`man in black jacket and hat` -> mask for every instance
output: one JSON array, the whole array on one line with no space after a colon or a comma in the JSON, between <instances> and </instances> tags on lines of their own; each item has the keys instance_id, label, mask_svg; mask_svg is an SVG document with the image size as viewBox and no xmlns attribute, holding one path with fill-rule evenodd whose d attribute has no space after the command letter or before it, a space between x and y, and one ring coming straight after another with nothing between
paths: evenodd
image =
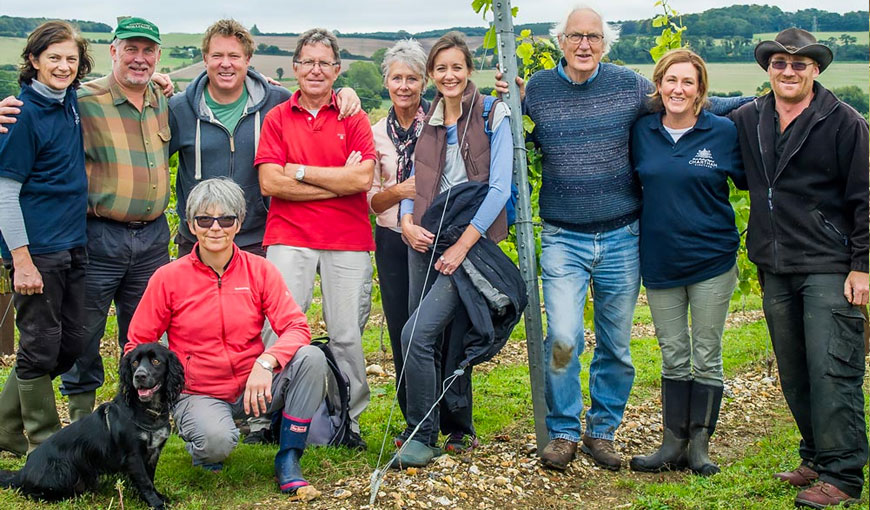
<instances>
[{"instance_id":1,"label":"man in black jacket and hat","mask_svg":"<svg viewBox=\"0 0 870 510\"><path fill-rule=\"evenodd\" d=\"M801 465L796 470L774 475L791 485L804 488L796 497L795 505L820 508L858 502L864 481L862 468L869 458L862 387L864 371L863 319L859 309L868 303L868 126L864 118L814 80L833 61L833 53L806 31L792 28L780 32L773 41L761 41L755 49L756 60L769 74L772 92L740 108L731 116L738 127L741 150L749 185L751 202L747 246L749 257L758 267L763 293L763 306L777 360L783 393L802 435L800 446Z\"/></svg>"}]
</instances>

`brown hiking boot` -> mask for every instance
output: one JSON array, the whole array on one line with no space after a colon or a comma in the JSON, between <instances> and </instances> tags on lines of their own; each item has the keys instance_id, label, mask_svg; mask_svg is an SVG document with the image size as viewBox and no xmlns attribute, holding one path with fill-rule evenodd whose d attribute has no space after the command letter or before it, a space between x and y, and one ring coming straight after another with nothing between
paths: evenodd
<instances>
[{"instance_id":1,"label":"brown hiking boot","mask_svg":"<svg viewBox=\"0 0 870 510\"><path fill-rule=\"evenodd\" d=\"M620 455L616 453L612 440L592 438L584 434L582 440L581 451L591 456L596 464L600 467L617 472L621 467L622 459Z\"/></svg>"},{"instance_id":2,"label":"brown hiking boot","mask_svg":"<svg viewBox=\"0 0 870 510\"><path fill-rule=\"evenodd\" d=\"M542 453L540 458L541 462L545 467L562 471L566 469L570 461L575 458L577 447L577 443L566 439L558 438L552 440L547 444Z\"/></svg>"},{"instance_id":3,"label":"brown hiking boot","mask_svg":"<svg viewBox=\"0 0 870 510\"><path fill-rule=\"evenodd\" d=\"M774 474L774 478L784 481L795 487L808 487L819 478L818 473L806 465L802 465L792 471L782 472Z\"/></svg>"},{"instance_id":4,"label":"brown hiking boot","mask_svg":"<svg viewBox=\"0 0 870 510\"><path fill-rule=\"evenodd\" d=\"M807 507L819 509L841 505L845 507L859 503L859 500L851 497L830 483L820 481L813 486L800 492L795 499L795 507Z\"/></svg>"}]
</instances>

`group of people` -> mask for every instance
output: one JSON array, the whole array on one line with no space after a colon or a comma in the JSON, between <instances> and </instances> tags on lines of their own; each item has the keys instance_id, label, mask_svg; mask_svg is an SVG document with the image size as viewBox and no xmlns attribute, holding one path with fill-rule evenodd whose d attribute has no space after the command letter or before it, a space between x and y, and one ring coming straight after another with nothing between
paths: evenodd
<instances>
[{"instance_id":1,"label":"group of people","mask_svg":"<svg viewBox=\"0 0 870 510\"><path fill-rule=\"evenodd\" d=\"M0 448L23 455L60 427L50 381L60 374L73 420L90 413L104 375L98 347L113 300L124 352L164 336L185 367L187 384L173 415L195 465L217 472L240 438L234 419L252 418L247 442L278 441L275 467L280 490L290 493L307 484L299 466L312 416L327 392L325 359L312 345L305 315L319 273L329 344L350 384L351 431L345 446L365 449L358 422L370 398L360 337L367 315L374 253L397 379L397 400L408 427L395 438L395 466L425 466L443 451L464 453L478 445L472 417L471 366L497 353L524 310L526 290L517 270L495 244L507 236L513 150L508 107L474 88L472 54L459 33L446 34L426 53L415 40L399 41L385 53L382 69L392 105L386 117L371 127L352 89L332 90L342 62L336 37L318 28L299 35L292 65L300 89L292 94L250 68L253 36L234 20L219 20L204 33L202 55L207 69L183 92L166 101L154 71L162 42L156 25L141 18L120 19L111 47L112 74L78 87L92 66L86 42L65 22L48 22L32 32L22 56L21 96L0 101L0 189L0 251L12 270L20 341L15 367L0 394ZM705 476L720 471L707 452L723 398L722 335L737 276L736 255L740 240L729 199L729 182L750 192L751 208L746 247L759 272L764 308L787 402L802 434L799 468L775 476L802 489L795 503L818 508L859 499L868 452L863 397L863 308L868 300L868 122L814 80L833 60L832 52L803 30L788 29L756 47L756 60L769 74L772 92L759 98L706 98L709 85L704 61L688 49L671 50L657 62L651 82L631 70L601 61L615 35L597 11L584 7L572 9L554 30L563 56L556 68L535 73L524 90L524 110L536 124L530 138L543 151L541 269L547 323L545 347L548 444L540 454L543 466L564 471L579 449L605 469L619 470L623 461L613 444L634 379L629 343L635 304L643 281L662 354L662 445L655 453L630 459L633 471L688 469ZM583 310L589 288L594 294L595 353L589 368L590 400L583 429L579 357L585 346ZM169 196L168 158L178 152L179 258L170 264L165 210ZM421 97L430 79L438 92L431 104ZM368 212L377 215L373 237Z\"/></svg>"}]
</instances>

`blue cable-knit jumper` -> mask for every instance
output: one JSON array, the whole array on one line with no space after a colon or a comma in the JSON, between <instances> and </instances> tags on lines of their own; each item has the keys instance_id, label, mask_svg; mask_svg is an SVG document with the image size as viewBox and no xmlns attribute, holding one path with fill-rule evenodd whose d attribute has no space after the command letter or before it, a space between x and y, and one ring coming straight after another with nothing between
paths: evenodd
<instances>
[{"instance_id":1,"label":"blue cable-knit jumper","mask_svg":"<svg viewBox=\"0 0 870 510\"><path fill-rule=\"evenodd\" d=\"M625 225L638 218L641 206L641 191L631 165L629 150L629 139L632 123L646 112L647 94L653 90L652 83L628 68L602 62L594 80L579 84L570 83L558 75L556 69L539 71L528 82L524 107L536 125L532 136L543 152L542 188L540 194L540 215L547 222L581 232L606 232Z\"/></svg>"}]
</instances>

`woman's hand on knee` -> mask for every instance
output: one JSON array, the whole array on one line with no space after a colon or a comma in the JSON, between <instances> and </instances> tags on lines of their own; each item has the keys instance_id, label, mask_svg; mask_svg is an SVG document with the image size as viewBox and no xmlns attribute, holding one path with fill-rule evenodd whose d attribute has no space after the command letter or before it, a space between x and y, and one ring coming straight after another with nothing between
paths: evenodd
<instances>
[{"instance_id":1,"label":"woman's hand on knee","mask_svg":"<svg viewBox=\"0 0 870 510\"><path fill-rule=\"evenodd\" d=\"M272 382L272 373L255 361L247 381L243 400L244 410L246 414L257 416L268 413L269 407L272 400L271 388Z\"/></svg>"}]
</instances>

